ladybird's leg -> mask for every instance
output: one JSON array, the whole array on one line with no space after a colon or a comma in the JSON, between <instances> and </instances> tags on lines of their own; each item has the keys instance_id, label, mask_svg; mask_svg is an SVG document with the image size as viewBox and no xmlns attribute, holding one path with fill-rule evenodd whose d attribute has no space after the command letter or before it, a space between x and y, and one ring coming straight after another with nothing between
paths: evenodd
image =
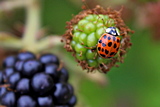
<instances>
[{"instance_id":1,"label":"ladybird's leg","mask_svg":"<svg viewBox=\"0 0 160 107\"><path fill-rule=\"evenodd\" d=\"M120 51L125 53L127 52L123 49L119 49Z\"/></svg>"},{"instance_id":2,"label":"ladybird's leg","mask_svg":"<svg viewBox=\"0 0 160 107\"><path fill-rule=\"evenodd\" d=\"M99 67L101 71L101 72L106 73L110 70L109 69L108 66L103 63L102 62L100 66L99 64ZM103 69L103 70L102 71L102 69Z\"/></svg>"},{"instance_id":3,"label":"ladybird's leg","mask_svg":"<svg viewBox=\"0 0 160 107\"><path fill-rule=\"evenodd\" d=\"M94 59L96 59L98 55L97 51L94 56Z\"/></svg>"}]
</instances>

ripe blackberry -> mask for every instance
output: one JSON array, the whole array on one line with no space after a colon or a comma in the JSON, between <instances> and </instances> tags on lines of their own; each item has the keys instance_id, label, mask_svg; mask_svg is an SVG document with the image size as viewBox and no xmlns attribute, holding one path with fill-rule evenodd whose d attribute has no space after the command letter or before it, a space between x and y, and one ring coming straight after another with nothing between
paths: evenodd
<instances>
[{"instance_id":1,"label":"ripe blackberry","mask_svg":"<svg viewBox=\"0 0 160 107\"><path fill-rule=\"evenodd\" d=\"M39 105L39 107L53 107L54 105L53 101L53 97L51 96L47 96L45 97L39 97L38 96L37 101Z\"/></svg>"},{"instance_id":2,"label":"ripe blackberry","mask_svg":"<svg viewBox=\"0 0 160 107\"><path fill-rule=\"evenodd\" d=\"M62 69L59 71L59 82L67 82L69 77L68 71L64 68L60 68Z\"/></svg>"},{"instance_id":3,"label":"ripe blackberry","mask_svg":"<svg viewBox=\"0 0 160 107\"><path fill-rule=\"evenodd\" d=\"M8 91L2 95L1 100L1 104L6 106L9 107L15 107L16 101L16 97L14 92L10 92Z\"/></svg>"},{"instance_id":4,"label":"ripe blackberry","mask_svg":"<svg viewBox=\"0 0 160 107\"><path fill-rule=\"evenodd\" d=\"M16 72L14 68L12 67L7 67L9 68L5 68L4 71L4 76L3 76L5 80L12 74L15 72Z\"/></svg>"},{"instance_id":5,"label":"ripe blackberry","mask_svg":"<svg viewBox=\"0 0 160 107\"><path fill-rule=\"evenodd\" d=\"M14 68L17 70L15 71L21 72L23 68L24 61L19 60L15 63Z\"/></svg>"},{"instance_id":6,"label":"ripe blackberry","mask_svg":"<svg viewBox=\"0 0 160 107\"><path fill-rule=\"evenodd\" d=\"M10 56L6 58L3 62L3 67L13 67L16 61L17 61L17 57L13 56Z\"/></svg>"},{"instance_id":7,"label":"ripe blackberry","mask_svg":"<svg viewBox=\"0 0 160 107\"><path fill-rule=\"evenodd\" d=\"M28 94L30 91L30 79L27 78L23 78L19 80L16 87L16 91L20 93L21 94Z\"/></svg>"},{"instance_id":8,"label":"ripe blackberry","mask_svg":"<svg viewBox=\"0 0 160 107\"><path fill-rule=\"evenodd\" d=\"M53 94L54 97L58 105L59 104L64 104L68 102L69 100L70 99L71 99L72 94L73 96L72 90L70 90L70 87L69 89L68 84L64 83L57 83L56 85L56 89Z\"/></svg>"},{"instance_id":9,"label":"ripe blackberry","mask_svg":"<svg viewBox=\"0 0 160 107\"><path fill-rule=\"evenodd\" d=\"M30 96L26 95L21 95L23 96L20 96L17 102L17 107L36 107L37 104L35 100Z\"/></svg>"},{"instance_id":10,"label":"ripe blackberry","mask_svg":"<svg viewBox=\"0 0 160 107\"><path fill-rule=\"evenodd\" d=\"M35 59L36 58L34 54L30 52L22 52L17 55L18 60L22 60Z\"/></svg>"},{"instance_id":11,"label":"ripe blackberry","mask_svg":"<svg viewBox=\"0 0 160 107\"><path fill-rule=\"evenodd\" d=\"M10 84L10 88L15 89L16 86L18 81L21 79L21 76L19 72L16 72L14 73L7 78L7 83Z\"/></svg>"},{"instance_id":12,"label":"ripe blackberry","mask_svg":"<svg viewBox=\"0 0 160 107\"><path fill-rule=\"evenodd\" d=\"M31 81L31 85L33 90L37 93L41 95L45 95L44 94L51 90L54 85L54 82L52 78L50 78L52 77L44 73L38 73L34 75Z\"/></svg>"},{"instance_id":13,"label":"ripe blackberry","mask_svg":"<svg viewBox=\"0 0 160 107\"><path fill-rule=\"evenodd\" d=\"M28 60L23 63L22 72L21 72L24 76L29 77L33 76L35 73L40 72L41 72L42 68L41 67L41 63L38 61L34 59L30 60Z\"/></svg>"},{"instance_id":14,"label":"ripe blackberry","mask_svg":"<svg viewBox=\"0 0 160 107\"><path fill-rule=\"evenodd\" d=\"M67 104L70 106L68 107L73 107L76 103L77 99L75 95L73 95Z\"/></svg>"},{"instance_id":15,"label":"ripe blackberry","mask_svg":"<svg viewBox=\"0 0 160 107\"><path fill-rule=\"evenodd\" d=\"M75 95L74 94L74 90L71 84L68 83L69 76L68 71L64 67L60 68L60 65L58 57L52 54L44 54L37 58L36 57L33 53L29 52L23 52L21 53L20 53L16 56L10 56L5 59L3 63L3 69L0 73L0 104L1 104L8 107L74 107L75 104L77 100Z\"/></svg>"},{"instance_id":16,"label":"ripe blackberry","mask_svg":"<svg viewBox=\"0 0 160 107\"><path fill-rule=\"evenodd\" d=\"M3 79L3 73L4 72L0 71L0 85L3 84L4 80Z\"/></svg>"},{"instance_id":17,"label":"ripe blackberry","mask_svg":"<svg viewBox=\"0 0 160 107\"><path fill-rule=\"evenodd\" d=\"M42 64L44 64L53 63L58 65L59 64L59 60L58 57L52 54L45 54L43 55L39 58L39 59Z\"/></svg>"},{"instance_id":18,"label":"ripe blackberry","mask_svg":"<svg viewBox=\"0 0 160 107\"><path fill-rule=\"evenodd\" d=\"M3 93L4 95L7 91L6 87L0 87L0 99L3 95Z\"/></svg>"},{"instance_id":19,"label":"ripe blackberry","mask_svg":"<svg viewBox=\"0 0 160 107\"><path fill-rule=\"evenodd\" d=\"M49 74L53 79L54 77L54 81L58 81L59 76L59 72L57 71L58 67L58 65L56 64L51 64L53 63L49 64L46 64L44 68L44 72L47 74Z\"/></svg>"}]
</instances>

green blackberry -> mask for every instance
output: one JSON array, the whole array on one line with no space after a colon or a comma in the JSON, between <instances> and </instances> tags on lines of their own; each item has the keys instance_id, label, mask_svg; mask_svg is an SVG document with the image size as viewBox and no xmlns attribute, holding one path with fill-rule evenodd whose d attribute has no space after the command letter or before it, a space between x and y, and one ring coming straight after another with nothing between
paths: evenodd
<instances>
[{"instance_id":1,"label":"green blackberry","mask_svg":"<svg viewBox=\"0 0 160 107\"><path fill-rule=\"evenodd\" d=\"M36 57L33 53L29 52L24 52L20 53L16 56L10 56L6 58L3 62L3 71L0 71L0 104L9 107L56 107L61 105L70 107L74 107L74 104L75 106L77 100L75 95L74 94L74 90L72 86L68 82L69 76L68 72L64 67L60 68L59 64L60 65L58 57L52 54L44 54L37 58Z\"/></svg>"},{"instance_id":2,"label":"green blackberry","mask_svg":"<svg viewBox=\"0 0 160 107\"><path fill-rule=\"evenodd\" d=\"M130 37L128 33L132 32L124 23L120 16L121 15L121 11L117 11L109 9L105 9L99 6L97 6L93 9L84 10L77 15L73 17L70 22L67 22L67 27L66 25L67 30L65 34L63 36L63 40L61 41L65 41L64 49L65 47L67 51L74 53L73 54L73 55L76 59L76 60L82 68L88 70L88 72L92 72L93 70L97 70L102 72L105 73L110 70L110 68L116 64L116 62L123 62L124 56L126 52L131 45L130 41ZM101 57L98 53L97 47L98 41L102 35L102 34L106 33L106 28L110 28L108 27L116 28L117 31L120 31L121 44L119 50L115 56L110 58L105 59Z\"/></svg>"}]
</instances>

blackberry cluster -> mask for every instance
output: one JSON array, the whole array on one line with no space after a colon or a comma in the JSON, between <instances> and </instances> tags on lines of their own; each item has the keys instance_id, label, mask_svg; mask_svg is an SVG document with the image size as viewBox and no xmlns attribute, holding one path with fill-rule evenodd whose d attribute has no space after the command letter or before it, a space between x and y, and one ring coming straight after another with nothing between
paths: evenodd
<instances>
[{"instance_id":1,"label":"blackberry cluster","mask_svg":"<svg viewBox=\"0 0 160 107\"><path fill-rule=\"evenodd\" d=\"M75 106L77 100L75 95L74 94L74 90L71 84L68 83L69 76L68 72L64 67L60 68L60 64L59 60L56 55L50 54L45 54L41 55L37 60L36 57L33 53L29 52L23 52L21 53L20 53L16 56L10 56L5 59L3 63L3 66L4 70L0 72L0 104L5 106L8 107L74 107L74 104Z\"/></svg>"}]
</instances>

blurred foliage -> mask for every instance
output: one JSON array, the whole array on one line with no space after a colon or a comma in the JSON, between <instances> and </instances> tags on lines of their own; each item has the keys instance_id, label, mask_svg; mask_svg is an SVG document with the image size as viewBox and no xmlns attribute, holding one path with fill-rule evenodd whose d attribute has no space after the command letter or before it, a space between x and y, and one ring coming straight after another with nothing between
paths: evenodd
<instances>
[{"instance_id":1,"label":"blurred foliage","mask_svg":"<svg viewBox=\"0 0 160 107\"><path fill-rule=\"evenodd\" d=\"M82 68L77 69L75 62L73 58L70 53L68 53L64 50L62 46L55 47L51 50L45 50L43 51L53 52L57 54L69 69L72 79L71 81L78 90L77 93L79 101L79 105L83 105L83 107L160 107L160 100L159 102L160 96L160 67L159 63L160 59L160 41L155 41L153 38L153 33L150 27L146 28L147 27L138 27L142 23L137 21L140 16L136 12L141 8L147 3L152 3L153 1L156 3L157 0L121 0L119 2L115 2L119 0L117 0L112 3L108 0L92 0L99 4L104 6L106 4L105 8L108 6L107 3L110 4L110 7L121 9L119 8L122 4L124 6L124 11L122 15L126 22L129 27L136 32L132 35L132 41L133 45L129 51L125 59L124 63L120 64L120 67L116 68L112 68L106 76L108 79L108 85L102 86L91 81L87 78L82 76L78 85L77 82L77 77L80 75L77 73L72 73L76 71L85 72L80 69ZM62 35L65 31L65 23L71 19L72 15L76 15L80 10L81 5L80 2L74 2L80 0L41 0L42 12L41 16L42 22L42 27L46 28L48 34L58 34ZM0 32L9 29L3 23L10 23L10 29L13 25L13 22L18 22L12 19L8 19L1 21L1 22L5 29L3 29L3 26L0 26ZM23 21L24 12L21 12L18 16L20 22L24 22ZM4 15L2 13L1 17L2 19ZM92 5L90 2L88 6ZM129 9L129 12L126 10L125 9Z\"/></svg>"},{"instance_id":2,"label":"blurred foliage","mask_svg":"<svg viewBox=\"0 0 160 107\"><path fill-rule=\"evenodd\" d=\"M69 21L72 17L72 15L76 14L80 11L80 7L77 7L75 6L70 2L66 0L61 1L57 0L46 0L48 1L43 0L42 3L42 22L43 26L49 28L48 30L52 33L59 34L64 34L66 23L66 21Z\"/></svg>"}]
</instances>

